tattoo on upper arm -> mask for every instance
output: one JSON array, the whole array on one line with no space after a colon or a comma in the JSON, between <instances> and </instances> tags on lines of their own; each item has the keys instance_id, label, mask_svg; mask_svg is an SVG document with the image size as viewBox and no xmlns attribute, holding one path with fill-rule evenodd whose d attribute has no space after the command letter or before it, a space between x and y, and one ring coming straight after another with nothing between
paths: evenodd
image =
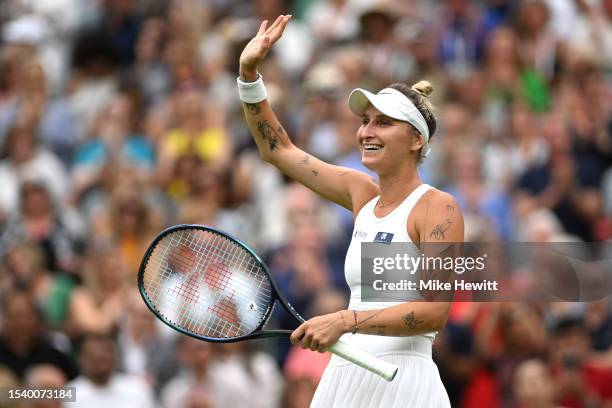
<instances>
[{"instance_id":1,"label":"tattoo on upper arm","mask_svg":"<svg viewBox=\"0 0 612 408\"><path fill-rule=\"evenodd\" d=\"M261 134L263 139L268 141L271 152L276 149L278 144L278 135L277 131L273 129L267 121L261 121L257 123L257 128Z\"/></svg>"},{"instance_id":2,"label":"tattoo on upper arm","mask_svg":"<svg viewBox=\"0 0 612 408\"><path fill-rule=\"evenodd\" d=\"M261 113L261 108L259 104L257 103L245 103L245 105L249 114L253 115L257 115Z\"/></svg>"},{"instance_id":3,"label":"tattoo on upper arm","mask_svg":"<svg viewBox=\"0 0 612 408\"><path fill-rule=\"evenodd\" d=\"M416 319L414 311L411 312L403 316L402 318L407 327L411 329L416 329L416 327L420 324L424 322L424 320L420 320Z\"/></svg>"},{"instance_id":4,"label":"tattoo on upper arm","mask_svg":"<svg viewBox=\"0 0 612 408\"><path fill-rule=\"evenodd\" d=\"M306 154L303 159L299 162L298 163L298 164L302 164L306 165L309 164L310 158L310 156Z\"/></svg>"},{"instance_id":5,"label":"tattoo on upper arm","mask_svg":"<svg viewBox=\"0 0 612 408\"><path fill-rule=\"evenodd\" d=\"M449 229L452 224L453 223L449 220L451 219L447 219L442 223L437 225L432 231L430 235L430 237L434 237L436 239L445 239L445 235L444 233Z\"/></svg>"}]
</instances>

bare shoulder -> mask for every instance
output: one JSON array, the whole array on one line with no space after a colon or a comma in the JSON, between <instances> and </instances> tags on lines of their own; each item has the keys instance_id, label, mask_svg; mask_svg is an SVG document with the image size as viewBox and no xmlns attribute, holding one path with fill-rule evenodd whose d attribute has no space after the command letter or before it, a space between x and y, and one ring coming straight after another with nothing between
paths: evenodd
<instances>
[{"instance_id":1,"label":"bare shoulder","mask_svg":"<svg viewBox=\"0 0 612 408\"><path fill-rule=\"evenodd\" d=\"M416 205L421 204L421 201L428 202L429 205L444 206L453 206L460 211L458 204L455 198L450 194L432 187L432 188L425 193L422 200L418 200L420 201Z\"/></svg>"},{"instance_id":2,"label":"bare shoulder","mask_svg":"<svg viewBox=\"0 0 612 408\"><path fill-rule=\"evenodd\" d=\"M425 193L422 198L418 201L408 219L408 223L407 228L412 240L416 242L420 242L446 240L451 239L455 241L462 240L464 229L462 212L456 200L451 194L432 188Z\"/></svg>"},{"instance_id":3,"label":"bare shoulder","mask_svg":"<svg viewBox=\"0 0 612 408\"><path fill-rule=\"evenodd\" d=\"M356 173L354 177L358 178L359 182L353 183L350 187L351 191L352 205L353 218L355 218L359 212L367 203L380 194L379 187L369 175L365 173L353 170Z\"/></svg>"}]
</instances>

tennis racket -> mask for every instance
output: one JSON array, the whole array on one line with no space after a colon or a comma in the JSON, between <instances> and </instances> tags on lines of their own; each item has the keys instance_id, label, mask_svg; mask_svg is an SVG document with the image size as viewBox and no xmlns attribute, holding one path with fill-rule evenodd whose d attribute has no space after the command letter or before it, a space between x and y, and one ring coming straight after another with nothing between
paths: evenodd
<instances>
[{"instance_id":1,"label":"tennis racket","mask_svg":"<svg viewBox=\"0 0 612 408\"><path fill-rule=\"evenodd\" d=\"M238 240L220 231L200 225L177 225L164 230L153 241L146 252L141 264L138 276L138 284L140 292L149 309L168 326L184 334L209 342L232 342L258 338L289 337L292 330L267 330L263 329L272 312L276 300L300 325L304 320L279 292L265 264L251 249ZM397 372L397 367L367 353L339 341L331 347L329 351L370 371L390 382Z\"/></svg>"}]
</instances>

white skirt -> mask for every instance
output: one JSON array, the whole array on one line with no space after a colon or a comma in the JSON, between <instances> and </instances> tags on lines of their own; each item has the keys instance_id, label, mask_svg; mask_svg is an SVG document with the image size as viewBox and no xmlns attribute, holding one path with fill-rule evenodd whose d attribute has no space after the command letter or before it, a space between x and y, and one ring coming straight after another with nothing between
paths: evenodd
<instances>
[{"instance_id":1,"label":"white skirt","mask_svg":"<svg viewBox=\"0 0 612 408\"><path fill-rule=\"evenodd\" d=\"M398 366L398 371L393 381L389 382L374 374L358 366L351 363L344 364L344 360L334 355L322 377L311 404L311 408L397 408L401 407L430 408L450 407L450 401L440 378L438 369L430 356L410 351L406 351L377 354L378 357Z\"/></svg>"}]
</instances>

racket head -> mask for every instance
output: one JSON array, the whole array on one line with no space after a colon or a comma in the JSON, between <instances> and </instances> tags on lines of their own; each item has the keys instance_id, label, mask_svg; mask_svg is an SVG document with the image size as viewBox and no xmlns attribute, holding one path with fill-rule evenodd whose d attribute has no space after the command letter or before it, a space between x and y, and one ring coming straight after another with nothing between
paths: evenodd
<instances>
[{"instance_id":1,"label":"racket head","mask_svg":"<svg viewBox=\"0 0 612 408\"><path fill-rule=\"evenodd\" d=\"M173 329L190 336L210 342L233 342L261 336L262 328L272 312L275 299L282 299L265 264L254 251L237 239L223 232L206 226L191 224L180 224L162 231L153 241L145 253L139 269L138 278L139 291L148 308L162 321Z\"/></svg>"}]
</instances>

